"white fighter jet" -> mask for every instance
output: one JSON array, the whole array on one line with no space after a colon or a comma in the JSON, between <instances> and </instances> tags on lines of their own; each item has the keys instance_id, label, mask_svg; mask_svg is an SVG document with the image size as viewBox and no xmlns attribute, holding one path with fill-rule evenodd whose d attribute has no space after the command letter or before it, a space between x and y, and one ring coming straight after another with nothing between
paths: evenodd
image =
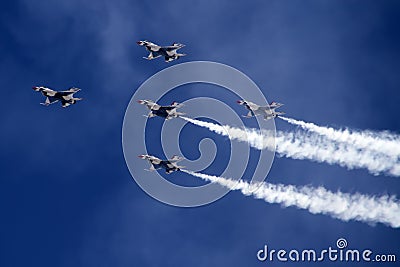
<instances>
[{"instance_id":1,"label":"white fighter jet","mask_svg":"<svg viewBox=\"0 0 400 267\"><path fill-rule=\"evenodd\" d=\"M145 59L150 60L163 56L165 60L165 62L170 62L179 58L179 57L186 56L186 54L178 53L177 50L184 47L185 45L178 43L174 43L170 46L160 46L151 42L150 42L146 40L142 41L138 41L137 44L141 46L145 46L146 48L150 53L147 57L142 57Z\"/></svg>"},{"instance_id":2,"label":"white fighter jet","mask_svg":"<svg viewBox=\"0 0 400 267\"><path fill-rule=\"evenodd\" d=\"M83 99L81 98L75 98L73 95L79 91L81 90L81 89L73 87L65 91L56 91L46 87L40 86L38 87L34 87L32 88L33 90L41 92L46 98L45 102L40 104L47 106L56 102L61 101L62 105L62 107L67 107L72 104L74 104L78 101Z\"/></svg>"},{"instance_id":3,"label":"white fighter jet","mask_svg":"<svg viewBox=\"0 0 400 267\"><path fill-rule=\"evenodd\" d=\"M177 108L179 108L183 106L184 105L176 102L174 102L168 106L163 106L159 105L151 100L138 100L137 102L140 104L146 105L146 106L150 111L150 113L146 117L151 118L157 116L164 118L167 120L178 117L186 114L179 112L177 112Z\"/></svg>"},{"instance_id":4,"label":"white fighter jet","mask_svg":"<svg viewBox=\"0 0 400 267\"><path fill-rule=\"evenodd\" d=\"M186 168L183 166L178 166L176 163L182 160L183 160L183 158L175 155L171 159L163 160L151 155L139 155L138 157L142 159L148 160L151 166L147 171L154 171L158 169L165 169L166 173L169 174L176 171L180 171L182 168Z\"/></svg>"},{"instance_id":5,"label":"white fighter jet","mask_svg":"<svg viewBox=\"0 0 400 267\"><path fill-rule=\"evenodd\" d=\"M255 116L260 115L264 116L264 119L267 120L274 118L278 117L277 116L285 114L284 112L276 112L275 109L280 107L284 105L283 104L275 102L273 102L270 104L266 106L260 106L256 104L249 101L243 100L238 100L237 103L244 106L249 110L248 114L243 117L249 118Z\"/></svg>"}]
</instances>

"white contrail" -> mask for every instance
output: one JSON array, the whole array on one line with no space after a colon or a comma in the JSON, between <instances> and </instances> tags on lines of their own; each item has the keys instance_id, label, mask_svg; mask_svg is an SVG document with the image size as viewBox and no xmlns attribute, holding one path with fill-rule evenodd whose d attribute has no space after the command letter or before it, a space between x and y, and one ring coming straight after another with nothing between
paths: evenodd
<instances>
[{"instance_id":1,"label":"white contrail","mask_svg":"<svg viewBox=\"0 0 400 267\"><path fill-rule=\"evenodd\" d=\"M355 147L360 149L364 149L373 150L387 155L397 160L400 156L400 136L399 136L385 132L359 131L352 131L347 129L341 130L335 129L331 127L327 127L319 126L313 123L301 121L295 119L279 116L279 118L286 121L291 124L299 126L303 129L325 136L333 141L347 143Z\"/></svg>"},{"instance_id":2,"label":"white contrail","mask_svg":"<svg viewBox=\"0 0 400 267\"><path fill-rule=\"evenodd\" d=\"M394 176L400 176L400 163L396 160L381 153L369 150L361 150L344 143L337 143L331 140L326 139L319 135L299 131L292 133L277 131L275 135L273 131L260 130L254 129L242 129L225 125L223 126L208 122L201 121L185 117L181 117L185 120L191 123L208 129L218 134L229 137L232 140L236 140L244 142L248 142L250 146L260 150L264 149L275 150L281 156L297 159L305 159L332 164L337 164L348 169L361 168L365 168L372 174L377 175L381 173L385 173Z\"/></svg>"},{"instance_id":3,"label":"white contrail","mask_svg":"<svg viewBox=\"0 0 400 267\"><path fill-rule=\"evenodd\" d=\"M378 197L365 195L357 193L352 195L347 193L337 192L336 193L329 191L322 187L313 188L308 186L298 187L291 185L260 183L250 184L242 180L236 181L230 179L193 172L185 170L182 171L196 177L219 184L232 190L240 190L243 194L247 196L251 195L258 199L262 199L269 203L278 203L286 207L295 206L301 209L305 209L314 214L325 214L344 221L353 220L370 223L383 223L392 227L396 228L400 227L400 204L395 197L386 195Z\"/></svg>"}]
</instances>

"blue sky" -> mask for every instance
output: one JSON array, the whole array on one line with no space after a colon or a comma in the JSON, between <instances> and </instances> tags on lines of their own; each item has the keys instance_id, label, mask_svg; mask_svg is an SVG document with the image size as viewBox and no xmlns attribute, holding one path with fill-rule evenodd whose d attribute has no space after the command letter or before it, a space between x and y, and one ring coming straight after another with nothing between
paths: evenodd
<instances>
[{"instance_id":1,"label":"blue sky","mask_svg":"<svg viewBox=\"0 0 400 267\"><path fill-rule=\"evenodd\" d=\"M170 65L160 60L148 62L140 57L148 55L134 41L148 39L161 44L184 43L187 56L174 63L198 60L216 61L235 67L255 81L268 99L285 103L284 110L289 116L323 125L400 132L399 109L400 63L399 4L395 1L189 1L39 1L2 1L0 10L2 103L0 107L1 129L0 208L0 266L23 266L35 264L46 266L259 266L267 264L258 262L255 254L265 244L278 248L324 248L334 244L339 237L345 237L353 248L368 248L378 253L395 253L399 257L400 231L381 224L371 225L353 221L344 222L322 215L314 215L296 208L284 208L232 192L215 203L199 208L177 208L160 203L143 192L132 179L124 161L121 143L122 122L125 110L136 89L152 75ZM371 194L400 194L400 181L395 177L372 176L365 170L347 170L341 167L276 157L266 181L285 184L323 186L330 190ZM44 99L30 88L42 84L59 90L74 86L84 89L78 94L84 101L67 109L54 105L46 108L38 104ZM197 147L187 145L189 141L200 140L201 136L213 138L218 148L226 146L226 140L194 126L187 126L180 141L188 157L196 157ZM222 90L205 86L201 95L197 89L200 85L188 86L187 95L167 96L186 98L208 94L228 102L236 99ZM208 171L217 175L226 161L218 159ZM187 184L197 184L196 178L174 173L169 179L188 179ZM294 128L277 119L276 129L289 130ZM345 266L350 264L325 262L324 266ZM158 128L161 121L155 121L151 127ZM274 266L285 266L291 263L274 263ZM155 154L163 152L154 147Z\"/></svg>"}]
</instances>

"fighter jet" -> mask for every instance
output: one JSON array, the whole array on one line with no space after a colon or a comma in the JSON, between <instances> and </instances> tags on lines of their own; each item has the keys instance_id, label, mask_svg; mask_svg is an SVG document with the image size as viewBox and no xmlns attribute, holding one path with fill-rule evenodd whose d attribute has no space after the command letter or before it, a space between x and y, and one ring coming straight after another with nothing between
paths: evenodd
<instances>
[{"instance_id":1,"label":"fighter jet","mask_svg":"<svg viewBox=\"0 0 400 267\"><path fill-rule=\"evenodd\" d=\"M41 86L37 87L33 87L33 90L41 92L46 98L45 102L43 103L39 103L45 106L49 106L51 104L61 101L62 107L65 107L64 108L76 103L78 101L83 99L81 98L75 98L73 95L79 91L82 89L80 89L75 87L71 87L71 88L65 91L56 91L46 87Z\"/></svg>"},{"instance_id":2,"label":"fighter jet","mask_svg":"<svg viewBox=\"0 0 400 267\"><path fill-rule=\"evenodd\" d=\"M139 155L138 157L142 159L148 160L151 166L147 171L153 171L161 168L165 169L166 173L169 174L176 171L180 171L182 168L186 168L183 166L178 166L176 163L182 160L183 160L183 158L175 155L170 159L166 160L162 160L154 156L150 155Z\"/></svg>"},{"instance_id":3,"label":"fighter jet","mask_svg":"<svg viewBox=\"0 0 400 267\"><path fill-rule=\"evenodd\" d=\"M248 114L243 117L249 118L255 116L260 115L264 116L264 119L267 120L277 117L277 116L285 114L284 112L276 112L275 109L280 107L284 105L283 104L275 102L273 102L270 104L266 106L260 106L256 104L249 101L243 100L238 100L237 103L241 105L243 105L249 110Z\"/></svg>"},{"instance_id":4,"label":"fighter jet","mask_svg":"<svg viewBox=\"0 0 400 267\"><path fill-rule=\"evenodd\" d=\"M157 116L164 118L167 120L174 118L176 118L182 115L184 115L184 113L179 112L178 113L176 109L181 107L184 105L179 103L175 102L168 106L161 106L151 100L138 100L137 102L140 104L146 105L150 112L146 117L151 118Z\"/></svg>"},{"instance_id":5,"label":"fighter jet","mask_svg":"<svg viewBox=\"0 0 400 267\"><path fill-rule=\"evenodd\" d=\"M186 56L186 54L182 54L177 52L177 50L184 47L185 45L178 43L174 43L170 46L160 46L151 42L145 40L143 41L138 41L137 44L141 46L145 46L146 48L150 53L147 57L142 57L145 59L150 60L163 56L165 60L165 62L170 62L179 58L179 57Z\"/></svg>"}]
</instances>

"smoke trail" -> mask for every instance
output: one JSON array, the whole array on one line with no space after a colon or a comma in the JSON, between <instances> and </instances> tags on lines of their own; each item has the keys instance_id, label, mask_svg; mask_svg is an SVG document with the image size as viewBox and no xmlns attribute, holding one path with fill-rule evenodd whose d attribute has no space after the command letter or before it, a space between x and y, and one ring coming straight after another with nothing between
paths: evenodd
<instances>
[{"instance_id":1,"label":"smoke trail","mask_svg":"<svg viewBox=\"0 0 400 267\"><path fill-rule=\"evenodd\" d=\"M297 159L307 159L319 162L324 162L330 164L336 164L349 169L360 168L364 168L374 175L385 173L394 176L400 176L400 165L398 161L380 153L369 150L361 150L344 143L337 143L317 135L298 131L293 133L277 131L275 135L272 131L249 129L243 129L227 126L222 126L212 123L192 119L185 117L181 118L193 124L204 127L218 134L229 137L232 140L236 140L244 142L248 142L250 146L260 150L265 149L273 150L275 148L277 153L281 156Z\"/></svg>"},{"instance_id":2,"label":"smoke trail","mask_svg":"<svg viewBox=\"0 0 400 267\"><path fill-rule=\"evenodd\" d=\"M382 132L378 133L370 131L351 131L347 129L342 130L338 130L330 127L324 127L316 125L313 123L306 122L280 116L279 118L286 121L291 124L299 126L305 130L317 133L317 134L325 136L333 141L347 143L357 148L362 149L366 149L373 150L378 152L383 153L397 160L400 155L400 136L390 134L386 132Z\"/></svg>"},{"instance_id":3,"label":"smoke trail","mask_svg":"<svg viewBox=\"0 0 400 267\"><path fill-rule=\"evenodd\" d=\"M242 180L236 181L230 179L193 172L185 170L181 171L199 178L219 184L232 190L239 190L246 196L252 195L257 199L262 199L269 203L278 203L286 207L295 206L301 209L305 209L314 214L325 214L344 221L355 220L370 223L376 223L380 222L395 228L400 227L400 203L396 200L394 196L381 196L379 197L364 195L357 193L352 195L347 193L337 192L336 193L329 191L322 187L315 188L306 186L302 187L297 187L292 185L288 185L264 183L250 184Z\"/></svg>"}]
</instances>

